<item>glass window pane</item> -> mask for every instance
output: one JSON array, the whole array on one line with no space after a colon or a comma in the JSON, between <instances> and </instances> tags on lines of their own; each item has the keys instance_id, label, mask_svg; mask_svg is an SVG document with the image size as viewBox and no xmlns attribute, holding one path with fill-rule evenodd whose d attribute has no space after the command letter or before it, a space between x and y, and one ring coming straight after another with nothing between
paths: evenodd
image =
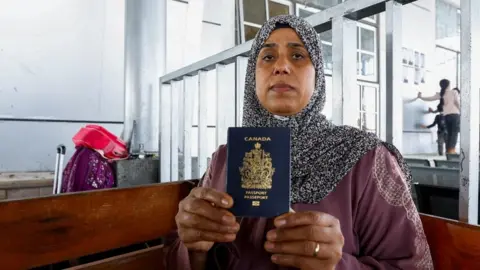
<instances>
[{"instance_id":1,"label":"glass window pane","mask_svg":"<svg viewBox=\"0 0 480 270\"><path fill-rule=\"evenodd\" d=\"M361 28L360 33L361 45L360 49L363 50L370 52L375 52L375 31L369 29Z\"/></svg>"},{"instance_id":2,"label":"glass window pane","mask_svg":"<svg viewBox=\"0 0 480 270\"><path fill-rule=\"evenodd\" d=\"M363 113L362 118L362 129L366 131L368 131L376 133L377 127L377 114L373 113Z\"/></svg>"},{"instance_id":3,"label":"glass window pane","mask_svg":"<svg viewBox=\"0 0 480 270\"><path fill-rule=\"evenodd\" d=\"M245 25L244 24L245 37L245 41L248 41L255 38L256 33L261 29L253 26Z\"/></svg>"},{"instance_id":4,"label":"glass window pane","mask_svg":"<svg viewBox=\"0 0 480 270\"><path fill-rule=\"evenodd\" d=\"M358 54L359 58L358 60L357 58L358 64L358 74L364 76L372 77L372 78L376 76L376 61L375 56L368 54L360 53Z\"/></svg>"},{"instance_id":5,"label":"glass window pane","mask_svg":"<svg viewBox=\"0 0 480 270\"><path fill-rule=\"evenodd\" d=\"M377 111L377 88L369 86L364 86L361 88L363 88L361 92L361 103L362 105L361 110L370 113L376 113Z\"/></svg>"},{"instance_id":6,"label":"glass window pane","mask_svg":"<svg viewBox=\"0 0 480 270\"><path fill-rule=\"evenodd\" d=\"M324 63L324 67L325 71L333 72L332 71L333 66L332 53L332 46L327 44L322 43L322 50Z\"/></svg>"},{"instance_id":7,"label":"glass window pane","mask_svg":"<svg viewBox=\"0 0 480 270\"><path fill-rule=\"evenodd\" d=\"M320 33L320 38L322 41L331 43L332 41L332 32L333 31L330 30Z\"/></svg>"},{"instance_id":8,"label":"glass window pane","mask_svg":"<svg viewBox=\"0 0 480 270\"><path fill-rule=\"evenodd\" d=\"M244 21L261 25L266 21L266 10L265 1L253 0L243 0L244 17Z\"/></svg>"},{"instance_id":9,"label":"glass window pane","mask_svg":"<svg viewBox=\"0 0 480 270\"><path fill-rule=\"evenodd\" d=\"M281 4L273 1L269 1L269 18L279 15L290 14L290 7L287 5Z\"/></svg>"}]
</instances>

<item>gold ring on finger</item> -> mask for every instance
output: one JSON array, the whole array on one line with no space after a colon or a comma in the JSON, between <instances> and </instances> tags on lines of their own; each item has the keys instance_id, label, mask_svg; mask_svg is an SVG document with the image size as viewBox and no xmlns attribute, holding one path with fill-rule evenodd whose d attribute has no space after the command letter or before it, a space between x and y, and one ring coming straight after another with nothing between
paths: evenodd
<instances>
[{"instance_id":1,"label":"gold ring on finger","mask_svg":"<svg viewBox=\"0 0 480 270\"><path fill-rule=\"evenodd\" d=\"M318 243L317 242L313 253L313 257L317 257L318 253L320 249L320 244Z\"/></svg>"}]
</instances>

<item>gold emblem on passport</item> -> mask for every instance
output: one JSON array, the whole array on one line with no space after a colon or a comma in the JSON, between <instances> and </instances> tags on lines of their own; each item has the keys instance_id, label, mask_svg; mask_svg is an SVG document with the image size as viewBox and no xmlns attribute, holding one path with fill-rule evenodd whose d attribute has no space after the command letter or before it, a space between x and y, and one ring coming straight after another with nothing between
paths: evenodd
<instances>
[{"instance_id":1,"label":"gold emblem on passport","mask_svg":"<svg viewBox=\"0 0 480 270\"><path fill-rule=\"evenodd\" d=\"M240 169L241 179L241 184L242 188L249 189L272 189L272 179L275 169L272 165L272 159L270 153L266 152L261 148L261 144L257 142L254 147L250 152L245 153L243 160L243 165Z\"/></svg>"}]
</instances>

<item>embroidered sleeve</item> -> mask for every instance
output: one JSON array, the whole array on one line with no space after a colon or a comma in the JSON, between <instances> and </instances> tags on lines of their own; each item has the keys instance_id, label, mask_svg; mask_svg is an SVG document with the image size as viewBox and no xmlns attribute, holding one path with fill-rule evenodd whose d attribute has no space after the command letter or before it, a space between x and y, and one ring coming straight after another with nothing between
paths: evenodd
<instances>
[{"instance_id":1,"label":"embroidered sleeve","mask_svg":"<svg viewBox=\"0 0 480 270\"><path fill-rule=\"evenodd\" d=\"M395 157L384 147L378 147L375 152L372 169L358 208L358 215L364 217L356 222L355 229L358 236L361 253L359 257L359 262L377 269L434 269L429 249L420 218L414 203L404 175Z\"/></svg>"},{"instance_id":2,"label":"embroidered sleeve","mask_svg":"<svg viewBox=\"0 0 480 270\"><path fill-rule=\"evenodd\" d=\"M188 250L180 240L176 231L173 231L165 238L164 253L165 254L163 264L165 269L178 270L191 270ZM212 155L212 160L206 171L203 176L200 180L198 186L205 187L210 187L212 183L212 175L216 161L217 151Z\"/></svg>"}]
</instances>

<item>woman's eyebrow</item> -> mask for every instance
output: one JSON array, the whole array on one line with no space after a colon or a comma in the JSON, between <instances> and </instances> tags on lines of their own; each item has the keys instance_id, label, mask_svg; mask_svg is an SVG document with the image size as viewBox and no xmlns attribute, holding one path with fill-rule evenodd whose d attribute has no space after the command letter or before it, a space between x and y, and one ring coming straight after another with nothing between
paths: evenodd
<instances>
[{"instance_id":1,"label":"woman's eyebrow","mask_svg":"<svg viewBox=\"0 0 480 270\"><path fill-rule=\"evenodd\" d=\"M302 47L303 49L304 45L303 44L295 42L289 42L288 44L287 42L287 47ZM279 45L276 43L266 43L264 44L263 44L262 48L271 48L276 47Z\"/></svg>"},{"instance_id":2,"label":"woman's eyebrow","mask_svg":"<svg viewBox=\"0 0 480 270\"><path fill-rule=\"evenodd\" d=\"M304 45L303 44L294 42L291 42L286 45L289 47L302 47L303 49Z\"/></svg>"}]
</instances>

